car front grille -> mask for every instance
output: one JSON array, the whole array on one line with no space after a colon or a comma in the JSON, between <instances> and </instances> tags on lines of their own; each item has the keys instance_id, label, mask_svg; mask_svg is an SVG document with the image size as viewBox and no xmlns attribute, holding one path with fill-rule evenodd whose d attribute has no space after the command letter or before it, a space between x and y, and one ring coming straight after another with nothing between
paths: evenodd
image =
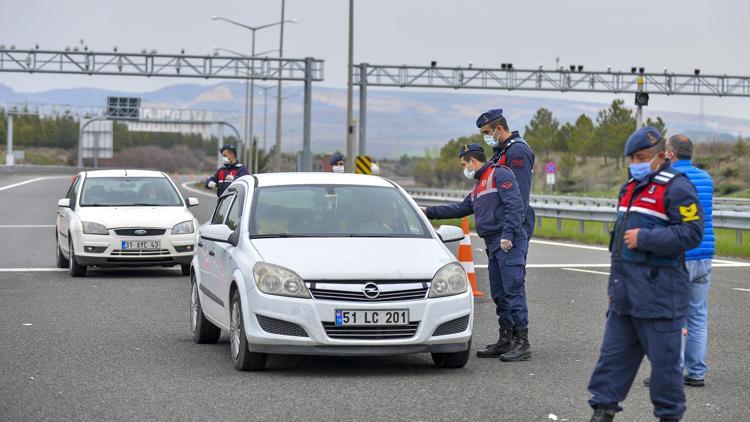
<instances>
[{"instance_id":1,"label":"car front grille","mask_svg":"<svg viewBox=\"0 0 750 422\"><path fill-rule=\"evenodd\" d=\"M166 229L141 228L133 228L131 229L116 229L114 230L117 235L126 236L152 236L165 235ZM137 231L145 231L145 233L138 234L134 233Z\"/></svg>"},{"instance_id":2,"label":"car front grille","mask_svg":"<svg viewBox=\"0 0 750 422\"><path fill-rule=\"evenodd\" d=\"M308 337L306 331L300 326L294 323L256 314L256 317L262 330L268 333L282 335L300 337Z\"/></svg>"},{"instance_id":3,"label":"car front grille","mask_svg":"<svg viewBox=\"0 0 750 422\"><path fill-rule=\"evenodd\" d=\"M460 333L464 331L468 328L469 322L469 315L467 315L462 317L442 323L434 332L433 336L441 336Z\"/></svg>"},{"instance_id":4,"label":"car front grille","mask_svg":"<svg viewBox=\"0 0 750 422\"><path fill-rule=\"evenodd\" d=\"M167 249L143 250L128 250L116 249L111 252L111 255L116 256L152 256L169 255L170 251Z\"/></svg>"},{"instance_id":5,"label":"car front grille","mask_svg":"<svg viewBox=\"0 0 750 422\"><path fill-rule=\"evenodd\" d=\"M401 339L410 338L416 335L420 323L418 322L411 322L407 325L399 326L385 326L381 325L373 326L336 326L334 322L321 322L324 328L328 337L333 339L356 340L380 340Z\"/></svg>"},{"instance_id":6,"label":"car front grille","mask_svg":"<svg viewBox=\"0 0 750 422\"><path fill-rule=\"evenodd\" d=\"M420 300L426 298L429 287L429 282L423 281L405 281L393 282L389 281L385 282L379 281L374 283L386 291L381 291L377 297L371 298L365 295L364 290L365 282L339 282L331 283L323 281L324 282L308 282L307 285L314 299L336 301L369 302L382 302L399 301ZM399 288L394 290L387 289L390 284L403 284L403 288Z\"/></svg>"}]
</instances>

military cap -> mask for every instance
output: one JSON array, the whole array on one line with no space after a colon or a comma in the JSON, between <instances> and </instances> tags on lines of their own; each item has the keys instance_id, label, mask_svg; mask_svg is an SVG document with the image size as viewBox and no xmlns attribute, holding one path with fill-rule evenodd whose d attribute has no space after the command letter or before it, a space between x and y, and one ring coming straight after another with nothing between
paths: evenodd
<instances>
[{"instance_id":1,"label":"military cap","mask_svg":"<svg viewBox=\"0 0 750 422\"><path fill-rule=\"evenodd\" d=\"M482 113L477 120L476 123L477 128L480 128L485 125L503 116L503 109L491 109L486 112Z\"/></svg>"},{"instance_id":2,"label":"military cap","mask_svg":"<svg viewBox=\"0 0 750 422\"><path fill-rule=\"evenodd\" d=\"M341 153L337 152L336 153L332 155L329 162L331 165L335 165L337 162L341 161L345 161L345 158Z\"/></svg>"},{"instance_id":3,"label":"military cap","mask_svg":"<svg viewBox=\"0 0 750 422\"><path fill-rule=\"evenodd\" d=\"M228 150L234 154L235 156L237 155L237 151L235 147L231 145L227 144L228 145L223 145L220 149L220 153L222 153L226 150Z\"/></svg>"},{"instance_id":4,"label":"military cap","mask_svg":"<svg viewBox=\"0 0 750 422\"><path fill-rule=\"evenodd\" d=\"M467 153L472 152L480 152L484 153L485 152L482 146L478 144L464 144L460 149L459 156L462 157Z\"/></svg>"},{"instance_id":5,"label":"military cap","mask_svg":"<svg viewBox=\"0 0 750 422\"><path fill-rule=\"evenodd\" d=\"M625 156L630 156L641 150L649 148L657 144L661 138L661 134L657 129L650 127L641 127L632 133L627 139L624 150Z\"/></svg>"}]
</instances>

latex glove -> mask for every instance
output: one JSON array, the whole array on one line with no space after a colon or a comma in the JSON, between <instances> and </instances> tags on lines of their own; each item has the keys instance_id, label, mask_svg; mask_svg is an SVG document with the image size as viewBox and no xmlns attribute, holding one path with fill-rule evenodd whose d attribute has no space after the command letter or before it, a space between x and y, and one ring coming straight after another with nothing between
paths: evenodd
<instances>
[{"instance_id":1,"label":"latex glove","mask_svg":"<svg viewBox=\"0 0 750 422\"><path fill-rule=\"evenodd\" d=\"M209 181L207 185L207 187L210 189L212 189L216 188L217 184L217 183L213 181Z\"/></svg>"},{"instance_id":2,"label":"latex glove","mask_svg":"<svg viewBox=\"0 0 750 422\"><path fill-rule=\"evenodd\" d=\"M234 176L232 175L228 175L225 177L225 181L227 182L231 182L235 180Z\"/></svg>"},{"instance_id":3,"label":"latex glove","mask_svg":"<svg viewBox=\"0 0 750 422\"><path fill-rule=\"evenodd\" d=\"M508 252L513 246L512 241L505 239L501 239L501 249L506 252Z\"/></svg>"}]
</instances>

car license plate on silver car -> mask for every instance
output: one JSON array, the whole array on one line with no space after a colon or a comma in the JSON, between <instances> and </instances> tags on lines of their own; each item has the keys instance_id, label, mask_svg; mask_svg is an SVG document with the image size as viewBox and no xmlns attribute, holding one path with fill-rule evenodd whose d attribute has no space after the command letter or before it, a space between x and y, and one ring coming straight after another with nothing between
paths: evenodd
<instances>
[{"instance_id":1,"label":"car license plate on silver car","mask_svg":"<svg viewBox=\"0 0 750 422\"><path fill-rule=\"evenodd\" d=\"M342 326L371 325L409 325L409 310L345 310L337 309L335 312L335 326Z\"/></svg>"},{"instance_id":2,"label":"car license plate on silver car","mask_svg":"<svg viewBox=\"0 0 750 422\"><path fill-rule=\"evenodd\" d=\"M121 248L124 250L132 249L139 250L145 250L160 249L160 241L156 240L144 241L138 240L140 241L127 241L123 240L121 243Z\"/></svg>"}]
</instances>

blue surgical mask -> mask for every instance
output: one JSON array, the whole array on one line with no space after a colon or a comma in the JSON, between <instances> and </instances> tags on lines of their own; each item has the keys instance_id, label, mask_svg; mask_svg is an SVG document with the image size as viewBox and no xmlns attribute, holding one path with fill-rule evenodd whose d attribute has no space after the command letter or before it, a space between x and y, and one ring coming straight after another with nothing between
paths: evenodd
<instances>
[{"instance_id":1,"label":"blue surgical mask","mask_svg":"<svg viewBox=\"0 0 750 422\"><path fill-rule=\"evenodd\" d=\"M484 136L484 140L488 145L489 146L494 149L497 148L498 144L498 141L495 140L493 136L494 135L489 135L485 134Z\"/></svg>"},{"instance_id":2,"label":"blue surgical mask","mask_svg":"<svg viewBox=\"0 0 750 422\"><path fill-rule=\"evenodd\" d=\"M638 181L642 181L646 177L652 172L651 167L651 162L647 162L643 163L632 163L628 166L632 177Z\"/></svg>"}]
</instances>

